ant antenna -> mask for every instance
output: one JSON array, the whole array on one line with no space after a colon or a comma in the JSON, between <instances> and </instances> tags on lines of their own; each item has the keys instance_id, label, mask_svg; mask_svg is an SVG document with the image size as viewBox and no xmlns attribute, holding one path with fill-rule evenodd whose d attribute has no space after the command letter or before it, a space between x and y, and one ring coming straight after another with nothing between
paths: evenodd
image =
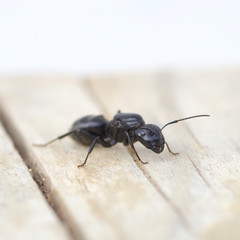
<instances>
[{"instance_id":1,"label":"ant antenna","mask_svg":"<svg viewBox=\"0 0 240 240\"><path fill-rule=\"evenodd\" d=\"M168 125L178 123L180 121L182 121L194 118L201 117L208 117L211 115L194 115L196 116L191 116L189 117L176 120L173 121L166 124L162 127L161 131Z\"/></svg>"}]
</instances>

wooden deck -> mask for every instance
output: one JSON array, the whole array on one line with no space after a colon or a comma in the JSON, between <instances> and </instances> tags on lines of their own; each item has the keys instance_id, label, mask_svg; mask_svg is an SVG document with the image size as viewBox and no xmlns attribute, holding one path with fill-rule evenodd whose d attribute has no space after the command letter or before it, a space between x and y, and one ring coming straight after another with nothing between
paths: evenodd
<instances>
[{"instance_id":1,"label":"wooden deck","mask_svg":"<svg viewBox=\"0 0 240 240\"><path fill-rule=\"evenodd\" d=\"M240 239L240 129L238 125L240 121L240 70L236 70L177 72L155 72L140 74L125 74L102 76L89 76L85 78L70 76L42 76L2 77L0 81L0 118L2 122L0 126L0 239L27 239L112 240L143 240L147 239L180 240L196 239L207 240ZM103 114L110 120L118 110L125 112L133 112L141 114L147 123L153 123L160 126L172 120L197 114L211 114L210 118L195 119L169 126L164 131L164 135L172 150L181 154L173 156L167 150L160 154L156 154L136 142L135 146L141 158L150 163L144 166L136 158L131 149L119 144L111 148L95 147L86 165L80 169L76 167L84 160L88 147L77 144L68 137L43 148L32 147L32 143L43 143L68 131L71 125L76 119L89 114Z\"/></svg>"}]
</instances>

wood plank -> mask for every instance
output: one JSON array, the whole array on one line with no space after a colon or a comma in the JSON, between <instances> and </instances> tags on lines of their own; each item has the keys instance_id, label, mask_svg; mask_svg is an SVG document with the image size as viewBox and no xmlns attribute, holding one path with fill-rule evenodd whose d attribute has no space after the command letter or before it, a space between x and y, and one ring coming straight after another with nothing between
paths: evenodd
<instances>
[{"instance_id":1,"label":"wood plank","mask_svg":"<svg viewBox=\"0 0 240 240\"><path fill-rule=\"evenodd\" d=\"M8 118L8 128L27 164L32 168L35 178L43 185L43 189L56 210L76 238L84 237L89 239L192 239L192 233L184 221L184 217L174 208L173 204L166 201L165 196L159 193L160 189L156 189L145 174L139 169L125 148L119 146L109 149L98 147L94 150L88 163L84 168L78 169L77 165L84 159L88 148L78 144L67 138L44 148L33 148L31 143L37 143L52 139L68 130L73 121L82 116L89 114L98 114L102 108L84 83L73 77L38 77L11 78L0 81L0 94L5 114Z\"/></svg>"},{"instance_id":2,"label":"wood plank","mask_svg":"<svg viewBox=\"0 0 240 240\"><path fill-rule=\"evenodd\" d=\"M62 240L71 239L65 229L63 225L49 206L45 200L41 192L32 178L26 166L18 154L13 147L5 132L0 124L0 191L0 238L3 240L12 240L17 239L22 240L39 239L44 239L48 240L53 239L60 239Z\"/></svg>"},{"instance_id":3,"label":"wood plank","mask_svg":"<svg viewBox=\"0 0 240 240\"><path fill-rule=\"evenodd\" d=\"M239 207L240 166L239 159L239 141L240 131L237 125L240 119L239 108L240 72L236 71L217 71L185 73L181 72L177 73L171 72L160 73L156 72L144 74L92 77L89 86L93 91L98 102L102 104L104 108L112 117L119 108L124 112L136 112L142 114L147 123L154 123L162 126L166 122L191 115L206 113L211 114L212 118L204 119L196 119L166 128L163 133L173 151L180 152L180 155L172 156L166 150L160 155L155 154L137 143L136 147L141 158L150 164L144 165L138 163L138 167L146 174L151 177L152 184L156 189L160 189L185 217L194 233L195 237L199 239L224 239L223 236L228 236L232 239L239 239L240 216Z\"/></svg>"}]
</instances>

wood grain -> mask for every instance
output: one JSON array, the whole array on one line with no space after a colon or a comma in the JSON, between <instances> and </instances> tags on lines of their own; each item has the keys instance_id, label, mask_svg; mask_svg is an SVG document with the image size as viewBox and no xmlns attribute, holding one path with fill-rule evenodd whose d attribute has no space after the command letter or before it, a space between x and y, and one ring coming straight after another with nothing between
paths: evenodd
<instances>
[{"instance_id":1,"label":"wood grain","mask_svg":"<svg viewBox=\"0 0 240 240\"><path fill-rule=\"evenodd\" d=\"M66 230L50 207L48 205L30 174L26 166L18 154L14 149L11 142L0 124L0 193L0 238L3 240L8 240L17 239L21 240L42 239L55 239L55 238L63 240L70 239Z\"/></svg>"},{"instance_id":2,"label":"wood grain","mask_svg":"<svg viewBox=\"0 0 240 240\"><path fill-rule=\"evenodd\" d=\"M124 112L138 112L145 118L148 123L155 123L161 125L169 121L191 115L206 113L211 114L211 118L190 120L181 124L169 127L163 131L170 147L181 154L174 157L166 151L159 156L146 150L141 144L136 144L139 153L143 160L148 161L148 165L137 164L146 176L152 176L149 180L156 189L161 189L160 193L166 195L168 201L178 209L187 220L196 236L211 239L214 235L218 240L222 232L229 233L231 237L239 238L239 221L232 226L233 219L239 219L239 211L229 210L238 203L239 199L240 173L239 139L240 133L237 123L240 119L239 108L240 98L239 94L240 86L240 77L239 72L226 71L218 72L210 71L205 73L197 72L180 72L176 73L170 72L160 74L156 73L149 74L106 77L91 81L89 86L97 97L98 101L102 104L109 114L113 115L116 111L116 106ZM226 227L219 228L214 226L222 224L226 222Z\"/></svg>"},{"instance_id":3,"label":"wood grain","mask_svg":"<svg viewBox=\"0 0 240 240\"><path fill-rule=\"evenodd\" d=\"M117 146L112 149L105 149L98 147L94 150L88 163L84 168L78 169L77 165L84 159L88 148L77 144L70 139L65 139L45 148L33 148L32 144L46 141L67 131L74 120L87 114L96 114L100 112L99 106L91 97L85 85L76 78L50 79L45 78L41 79L25 78L21 79L9 79L8 84L0 83L2 101L5 111L8 116L8 130L12 129L12 125L16 126L16 130L10 133L24 153L23 155L46 194L51 203L72 232L75 239L83 238L94 239L168 239L170 235L172 239L189 239L191 235L186 225L178 215L146 178L136 165L126 149L121 146Z\"/></svg>"},{"instance_id":4,"label":"wood grain","mask_svg":"<svg viewBox=\"0 0 240 240\"><path fill-rule=\"evenodd\" d=\"M34 178L55 212L67 228L72 239L164 239L168 240L181 239L239 239L240 215L240 152L239 141L240 131L237 124L240 120L239 109L240 72L236 70L221 70L223 71L187 72L154 72L142 74L123 74L103 76L92 76L86 80L70 76L6 78L0 81L0 98L2 106L2 119L7 130L25 161L32 170ZM163 126L166 122L191 115L206 113L212 117L191 120L167 127L164 131L164 135L172 150L181 154L174 156L166 151L158 155L145 148L139 143L135 144L139 154L144 161L148 161L149 165L142 165L136 158L132 151L120 144L108 149L97 146L84 167L78 170L77 165L85 159L88 147L77 144L67 137L45 148L34 148L31 143L43 143L68 131L73 121L84 115L102 113L110 120L119 109L125 112L135 112L141 114L147 123L152 123Z\"/></svg>"}]
</instances>

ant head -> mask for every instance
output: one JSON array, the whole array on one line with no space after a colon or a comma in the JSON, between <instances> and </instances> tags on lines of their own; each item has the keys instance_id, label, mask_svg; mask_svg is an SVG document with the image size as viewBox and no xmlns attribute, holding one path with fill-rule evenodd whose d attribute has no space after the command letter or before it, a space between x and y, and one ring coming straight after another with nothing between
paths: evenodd
<instances>
[{"instance_id":1,"label":"ant head","mask_svg":"<svg viewBox=\"0 0 240 240\"><path fill-rule=\"evenodd\" d=\"M163 134L162 136L161 130L158 126L151 124L147 124L140 127L134 131L136 139L136 140L141 142L146 148L150 149L155 152L158 153L162 152L164 148L165 140Z\"/></svg>"},{"instance_id":2,"label":"ant head","mask_svg":"<svg viewBox=\"0 0 240 240\"><path fill-rule=\"evenodd\" d=\"M140 141L145 147L157 153L161 153L162 152L164 148L165 142L164 135L163 137L162 130L168 125L177 123L177 122L186 120L199 117L207 117L210 115L204 115L199 115L191 116L189 117L176 120L175 120L164 125L161 130L158 126L151 124L146 124L134 130L134 137L136 141Z\"/></svg>"}]
</instances>

